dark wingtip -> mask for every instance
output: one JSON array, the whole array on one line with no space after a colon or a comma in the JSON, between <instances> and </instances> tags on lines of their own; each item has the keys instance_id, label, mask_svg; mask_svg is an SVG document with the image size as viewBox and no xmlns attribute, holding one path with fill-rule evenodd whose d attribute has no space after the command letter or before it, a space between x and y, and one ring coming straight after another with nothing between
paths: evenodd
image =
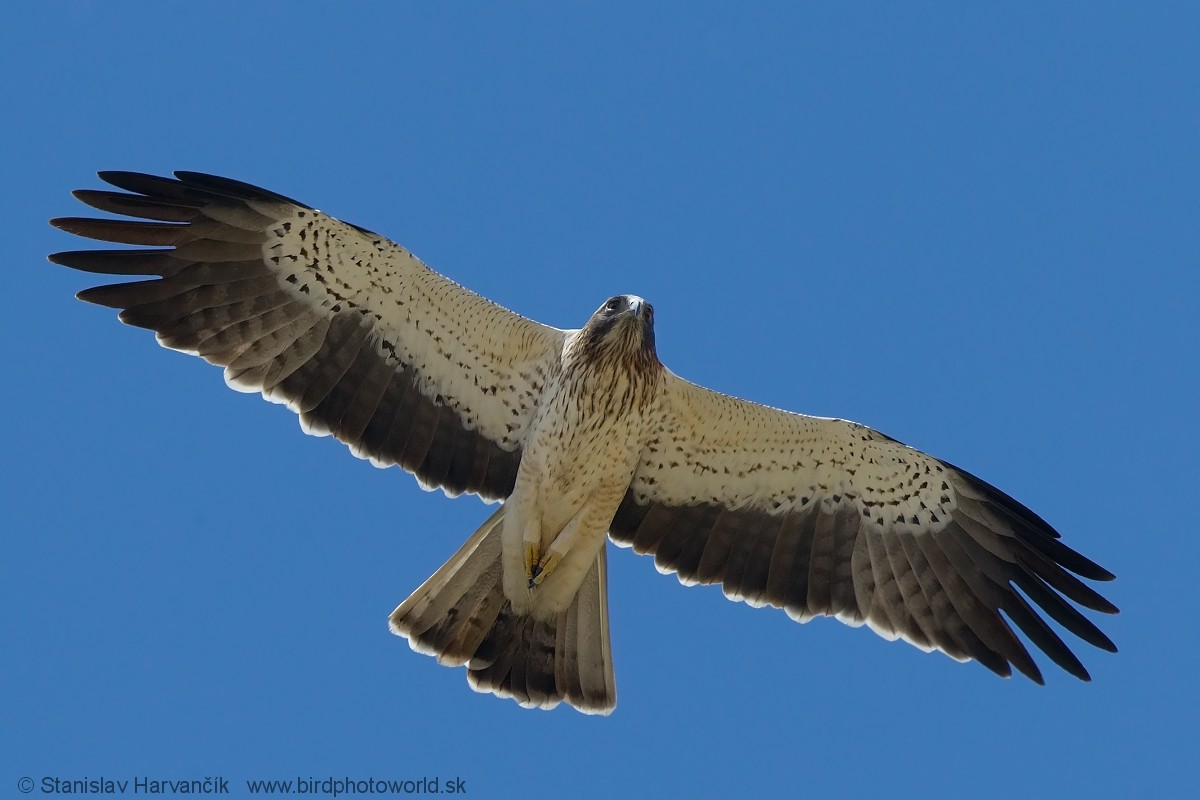
<instances>
[{"instance_id":1,"label":"dark wingtip","mask_svg":"<svg viewBox=\"0 0 1200 800\"><path fill-rule=\"evenodd\" d=\"M114 170L97 171L98 178L104 182L127 191L142 193L139 188L131 188L128 184L139 186L147 182L160 182L177 183L174 179L134 171Z\"/></svg>"},{"instance_id":2,"label":"dark wingtip","mask_svg":"<svg viewBox=\"0 0 1200 800\"><path fill-rule=\"evenodd\" d=\"M1111 581L1115 579L1115 575L1095 562L1057 540L1031 540L1024 531L1017 529L1017 534L1064 567L1079 576L1096 581Z\"/></svg>"},{"instance_id":3,"label":"dark wingtip","mask_svg":"<svg viewBox=\"0 0 1200 800\"><path fill-rule=\"evenodd\" d=\"M1045 681L1041 671L1027 651L1026 652L1022 646L1021 651L1022 659L1012 661L1013 665L1023 675L1039 685L1044 685Z\"/></svg>"},{"instance_id":4,"label":"dark wingtip","mask_svg":"<svg viewBox=\"0 0 1200 800\"><path fill-rule=\"evenodd\" d=\"M186 186L246 200L265 200L290 204L307 209L312 209L308 205L294 199L249 183L201 172L179 170L174 172L175 177Z\"/></svg>"},{"instance_id":5,"label":"dark wingtip","mask_svg":"<svg viewBox=\"0 0 1200 800\"><path fill-rule=\"evenodd\" d=\"M109 299L111 286L99 286L81 290L75 294L75 298L80 301L92 304L113 308L122 308L124 304Z\"/></svg>"}]
</instances>

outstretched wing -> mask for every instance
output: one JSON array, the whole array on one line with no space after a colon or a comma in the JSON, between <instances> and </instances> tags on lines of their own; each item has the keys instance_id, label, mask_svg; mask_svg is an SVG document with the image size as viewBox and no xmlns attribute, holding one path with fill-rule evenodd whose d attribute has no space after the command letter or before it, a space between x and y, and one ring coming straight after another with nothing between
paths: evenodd
<instances>
[{"instance_id":1,"label":"outstretched wing","mask_svg":"<svg viewBox=\"0 0 1200 800\"><path fill-rule=\"evenodd\" d=\"M82 236L154 249L75 251L51 255L52 262L88 272L154 278L97 287L78 293L81 300L121 309L121 321L156 331L159 343L225 367L226 383L241 391L257 391L297 412L307 433L337 436L357 455L381 465L397 464L414 473L425 486L497 500L511 493L520 459L522 439L546 380L558 367L564 332L520 317L436 274L401 246L282 196L239 182L198 173L178 172L175 179L123 172L104 172L101 179L133 194L87 190L75 191L76 198L100 210L151 221L68 218L52 220L54 226Z\"/></svg>"},{"instance_id":2,"label":"outstretched wing","mask_svg":"<svg viewBox=\"0 0 1200 800\"><path fill-rule=\"evenodd\" d=\"M666 373L657 411L656 434L643 453L627 495L611 526L611 538L641 553L652 554L660 571L677 573L684 583L720 583L729 598L784 608L798 622L826 614L852 625L866 624L887 639L901 638L925 650L938 649L959 660L975 659L1001 675L1011 675L1011 665L1041 684L1042 674L1001 613L1059 665L1080 679L1089 679L1087 671L1026 598L1075 635L1100 648L1115 652L1115 645L1066 599L1094 610L1114 614L1118 609L1070 573L1094 580L1111 580L1112 574L1059 542L1059 534L1026 507L976 477L854 422L793 414L715 393Z\"/></svg>"}]
</instances>

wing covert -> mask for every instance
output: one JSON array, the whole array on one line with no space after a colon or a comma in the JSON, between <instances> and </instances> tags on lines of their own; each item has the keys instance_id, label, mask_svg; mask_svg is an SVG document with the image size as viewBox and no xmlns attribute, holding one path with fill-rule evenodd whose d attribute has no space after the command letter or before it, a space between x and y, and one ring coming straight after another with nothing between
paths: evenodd
<instances>
[{"instance_id":1,"label":"wing covert","mask_svg":"<svg viewBox=\"0 0 1200 800\"><path fill-rule=\"evenodd\" d=\"M126 192L80 190L74 196L94 208L141 220L58 218L51 224L77 235L150 249L76 251L53 254L50 261L87 272L152 278L85 289L79 299L121 309L122 322L156 331L159 343L225 367L226 382L238 391L254 391L297 412L307 433L333 436L348 444L354 453L381 466L396 464L415 474L425 487L501 500L511 492L521 454L521 443L544 384L557 368L564 332L521 317L433 272L407 250L374 233L340 221L286 197L240 182L192 172L176 172L176 179L124 172L105 172L99 177Z\"/></svg>"}]
</instances>

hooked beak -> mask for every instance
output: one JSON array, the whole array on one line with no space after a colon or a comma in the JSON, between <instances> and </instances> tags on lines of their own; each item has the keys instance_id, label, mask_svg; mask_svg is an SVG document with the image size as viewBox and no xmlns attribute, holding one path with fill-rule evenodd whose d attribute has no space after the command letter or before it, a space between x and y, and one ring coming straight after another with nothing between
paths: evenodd
<instances>
[{"instance_id":1,"label":"hooked beak","mask_svg":"<svg viewBox=\"0 0 1200 800\"><path fill-rule=\"evenodd\" d=\"M629 310L632 315L640 320L644 316L645 310L645 302L640 298L630 300Z\"/></svg>"}]
</instances>

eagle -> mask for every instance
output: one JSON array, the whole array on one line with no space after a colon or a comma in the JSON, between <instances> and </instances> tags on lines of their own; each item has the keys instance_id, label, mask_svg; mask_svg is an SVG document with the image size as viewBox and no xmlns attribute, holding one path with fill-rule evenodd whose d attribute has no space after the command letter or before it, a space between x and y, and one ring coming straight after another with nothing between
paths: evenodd
<instances>
[{"instance_id":1,"label":"eagle","mask_svg":"<svg viewBox=\"0 0 1200 800\"><path fill-rule=\"evenodd\" d=\"M449 280L388 239L263 188L198 172L175 172L172 178L129 172L100 172L99 178L120 190L78 190L73 195L88 206L130 219L57 218L51 224L72 234L139 248L70 251L49 255L50 262L86 272L144 278L85 289L78 299L118 309L121 322L155 331L158 343L223 367L228 386L292 408L306 433L340 439L357 457L410 471L424 488L501 503L450 559L390 614L390 629L446 666L465 666L471 687L546 709L564 702L585 713L609 714L617 703L607 604L606 540L631 548L686 584L719 584L729 599L780 608L800 623L822 615L1010 676L1014 668L1040 685L1042 673L1014 628L1070 675L1090 681L1088 671L1041 614L1094 647L1115 653L1114 643L1076 606L1111 615L1117 608L1082 580L1111 581L1113 574L1061 542L1060 534L1033 511L984 480L861 424L775 409L700 387L672 373L657 357L653 305L634 294L609 297L578 330L560 330L518 315Z\"/></svg>"}]
</instances>

